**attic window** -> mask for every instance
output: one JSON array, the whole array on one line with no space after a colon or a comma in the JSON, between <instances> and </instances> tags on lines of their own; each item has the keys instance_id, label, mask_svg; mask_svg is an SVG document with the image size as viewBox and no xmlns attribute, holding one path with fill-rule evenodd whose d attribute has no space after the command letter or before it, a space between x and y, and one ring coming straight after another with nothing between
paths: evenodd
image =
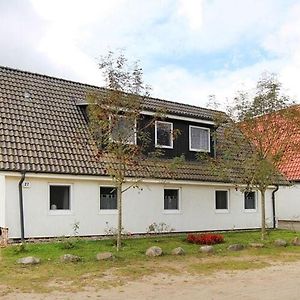
<instances>
[{"instance_id":1,"label":"attic window","mask_svg":"<svg viewBox=\"0 0 300 300\"><path fill-rule=\"evenodd\" d=\"M155 123L155 147L162 148L168 148L172 149L173 147L173 123L169 122L157 121Z\"/></svg>"},{"instance_id":2,"label":"attic window","mask_svg":"<svg viewBox=\"0 0 300 300\"><path fill-rule=\"evenodd\" d=\"M194 126L189 126L189 150L191 151L204 152L210 152L210 130L209 128Z\"/></svg>"},{"instance_id":3,"label":"attic window","mask_svg":"<svg viewBox=\"0 0 300 300\"><path fill-rule=\"evenodd\" d=\"M136 122L132 122L132 121L127 119L125 116L120 115L116 116L111 116L110 119L110 124L111 128L110 132L112 141L130 144L136 144Z\"/></svg>"}]
</instances>

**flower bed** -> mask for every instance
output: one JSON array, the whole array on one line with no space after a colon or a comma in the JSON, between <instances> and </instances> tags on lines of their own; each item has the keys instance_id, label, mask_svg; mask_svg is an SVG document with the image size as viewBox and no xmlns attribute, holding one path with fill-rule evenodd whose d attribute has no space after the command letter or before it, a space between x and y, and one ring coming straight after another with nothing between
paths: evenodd
<instances>
[{"instance_id":1,"label":"flower bed","mask_svg":"<svg viewBox=\"0 0 300 300\"><path fill-rule=\"evenodd\" d=\"M207 245L211 245L218 244L224 242L224 238L223 235L217 234L206 233L204 234L188 234L187 237L187 241L190 243Z\"/></svg>"}]
</instances>

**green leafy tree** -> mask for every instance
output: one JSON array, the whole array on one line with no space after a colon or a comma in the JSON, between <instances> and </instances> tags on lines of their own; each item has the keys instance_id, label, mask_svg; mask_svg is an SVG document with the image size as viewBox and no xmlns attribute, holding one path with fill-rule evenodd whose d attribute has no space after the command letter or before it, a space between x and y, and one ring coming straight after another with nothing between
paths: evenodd
<instances>
[{"instance_id":1,"label":"green leafy tree","mask_svg":"<svg viewBox=\"0 0 300 300\"><path fill-rule=\"evenodd\" d=\"M277 183L283 182L285 180L279 172L278 169L285 159L287 159L287 153L300 150L299 141L291 139L289 132L300 130L300 111L289 98L282 91L282 86L274 74L264 73L258 81L254 92L247 92L241 91L237 93L232 106L228 110L228 117L218 119L219 125L218 133L222 136L223 142L218 150L221 154L214 161L214 168L223 174L224 178L230 179L234 182L238 182L246 186L245 190L257 189L260 193L261 203L261 238L265 239L266 229L265 198L267 188Z\"/></svg>"}]
</instances>

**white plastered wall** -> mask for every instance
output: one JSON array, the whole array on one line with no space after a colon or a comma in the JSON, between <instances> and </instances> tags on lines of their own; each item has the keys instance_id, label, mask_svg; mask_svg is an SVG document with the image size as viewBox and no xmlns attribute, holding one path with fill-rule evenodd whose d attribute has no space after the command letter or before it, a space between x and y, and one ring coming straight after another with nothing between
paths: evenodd
<instances>
[{"instance_id":1,"label":"white plastered wall","mask_svg":"<svg viewBox=\"0 0 300 300\"><path fill-rule=\"evenodd\" d=\"M280 220L287 220L300 221L300 183L295 183L294 185L286 187L282 186L281 186L276 194L276 211L277 219Z\"/></svg>"},{"instance_id":2,"label":"white plastered wall","mask_svg":"<svg viewBox=\"0 0 300 300\"><path fill-rule=\"evenodd\" d=\"M149 225L154 222L158 223L163 222L178 231L223 230L256 228L260 227L260 197L258 197L257 210L253 212L246 212L244 208L243 195L240 191L236 191L234 187L229 187L225 185L218 185L199 183L180 182L169 184L161 182L152 182L140 184L141 190L131 188L124 193L123 204L123 221L124 229L132 233L141 233L146 232ZM116 227L117 221L117 212L110 213L99 210L100 186L111 185L107 178L86 178L66 176L56 178L52 175L39 177L27 175L25 181L30 183L30 188L23 188L24 202L25 237L53 237L73 234L73 224L79 221L79 235L94 235L105 234L105 229L109 227ZM20 237L20 231L18 189L18 184L20 177L8 176L6 180L6 216L10 239ZM49 210L49 187L50 183L63 184L71 184L72 188L71 205L71 213L54 215ZM164 202L163 198L164 188L180 188L180 210L172 213L163 209ZM229 211L225 213L218 213L215 209L215 189L229 190ZM271 189L267 194L267 217L269 224L272 220L271 209Z\"/></svg>"},{"instance_id":3,"label":"white plastered wall","mask_svg":"<svg viewBox=\"0 0 300 300\"><path fill-rule=\"evenodd\" d=\"M6 189L5 180L5 175L0 173L0 227L5 227L5 199L6 201L5 192L5 187Z\"/></svg>"}]
</instances>

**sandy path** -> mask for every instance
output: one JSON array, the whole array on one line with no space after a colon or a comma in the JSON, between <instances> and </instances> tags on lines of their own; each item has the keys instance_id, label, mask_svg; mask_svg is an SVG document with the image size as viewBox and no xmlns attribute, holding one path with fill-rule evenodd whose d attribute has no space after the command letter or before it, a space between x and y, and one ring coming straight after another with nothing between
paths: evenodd
<instances>
[{"instance_id":1,"label":"sandy path","mask_svg":"<svg viewBox=\"0 0 300 300\"><path fill-rule=\"evenodd\" d=\"M256 299L270 299L274 300L279 299L300 299L300 262L280 264L262 269L243 271L233 271L219 272L212 275L201 275L193 276L188 274L179 276L171 276L160 274L154 277L147 277L135 282L130 282L124 286L96 291L92 289L88 289L84 292L72 293L61 293L57 292L46 295L44 294L22 294L13 293L2 298L3 300L12 299L20 299L24 300L35 299L70 299L75 300L84 299L131 300L170 299L174 300L209 299L241 299L245 300Z\"/></svg>"}]
</instances>

